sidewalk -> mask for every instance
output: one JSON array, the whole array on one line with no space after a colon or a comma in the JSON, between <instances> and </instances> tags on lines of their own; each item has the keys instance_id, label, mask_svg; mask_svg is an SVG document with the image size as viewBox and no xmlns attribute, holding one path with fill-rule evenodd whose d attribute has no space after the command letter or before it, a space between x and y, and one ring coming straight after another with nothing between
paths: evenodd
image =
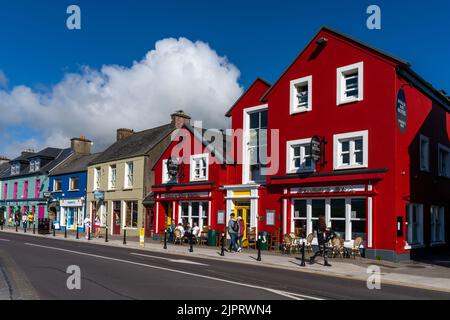
<instances>
[{"instance_id":1,"label":"sidewalk","mask_svg":"<svg viewBox=\"0 0 450 320\"><path fill-rule=\"evenodd\" d=\"M329 260L333 267L325 267L321 258L317 258L317 263L309 265L307 256L305 268L300 266L301 262L299 254L289 255L283 255L279 252L267 251L262 251L262 261L256 261L257 251L250 249L245 250L241 253L231 253L225 252L225 256L220 256L220 248L194 245L194 253L188 252L189 245L179 245L167 244L167 249L163 249L163 243L145 238L145 247L140 247L137 237L127 237L127 244L123 245L123 237L108 236L109 243L105 243L104 237L92 238L89 242L81 232L78 239L75 239L75 233L69 232L66 240L63 232L58 231L54 238L52 234L46 235L33 235L32 230L28 230L25 235L39 237L52 238L56 240L86 242L97 244L155 252L210 259L275 268L292 270L302 272L309 272L323 275L368 281L367 266L379 266L381 274L381 284L392 284L418 288L450 292L450 268L412 261L399 263L392 263L384 261L377 261L360 258L341 259L337 258ZM0 232L0 238L2 232L15 233L15 229L6 228ZM23 234L23 229L19 229L18 233Z\"/></svg>"}]
</instances>

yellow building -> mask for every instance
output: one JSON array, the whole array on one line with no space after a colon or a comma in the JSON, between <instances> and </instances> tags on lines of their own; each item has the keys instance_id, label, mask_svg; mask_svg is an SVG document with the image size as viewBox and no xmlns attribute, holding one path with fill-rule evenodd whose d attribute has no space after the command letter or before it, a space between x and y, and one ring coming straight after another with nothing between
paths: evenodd
<instances>
[{"instance_id":1,"label":"yellow building","mask_svg":"<svg viewBox=\"0 0 450 320\"><path fill-rule=\"evenodd\" d=\"M108 234L117 235L123 234L123 230L127 229L127 236L139 236L139 228L144 228L148 231L152 230L153 216L152 208L144 208L143 199L151 192L151 188L154 182L152 167L169 145L171 133L177 128L181 127L183 123L189 122L190 118L181 111L172 114L172 122L162 126L138 132L128 129L118 129L116 142L109 147L90 163L88 169L87 196L87 210L93 226L97 216L102 228L108 228Z\"/></svg>"}]
</instances>

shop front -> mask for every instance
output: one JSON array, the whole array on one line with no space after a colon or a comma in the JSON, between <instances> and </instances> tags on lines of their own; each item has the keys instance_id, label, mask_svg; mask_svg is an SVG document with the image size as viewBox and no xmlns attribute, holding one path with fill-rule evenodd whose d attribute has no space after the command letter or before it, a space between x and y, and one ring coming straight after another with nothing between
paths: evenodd
<instances>
[{"instance_id":1,"label":"shop front","mask_svg":"<svg viewBox=\"0 0 450 320\"><path fill-rule=\"evenodd\" d=\"M78 228L79 231L83 232L84 228L84 222L85 212L84 203L84 199L80 198L76 199L62 199L59 204L60 210L58 219L62 228L63 229L67 228L67 230L75 230Z\"/></svg>"}]
</instances>

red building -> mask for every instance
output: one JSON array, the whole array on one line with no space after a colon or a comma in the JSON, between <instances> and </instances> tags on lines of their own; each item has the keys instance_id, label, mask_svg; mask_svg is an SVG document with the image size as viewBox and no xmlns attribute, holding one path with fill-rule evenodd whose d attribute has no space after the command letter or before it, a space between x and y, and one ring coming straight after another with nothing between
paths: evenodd
<instances>
[{"instance_id":1,"label":"red building","mask_svg":"<svg viewBox=\"0 0 450 320\"><path fill-rule=\"evenodd\" d=\"M225 115L232 118L232 129L243 132L242 139L231 139L235 162L208 166L211 174L204 182L179 181L179 185L168 186L163 184L154 188L161 218L170 202L173 207L181 196L169 197L169 191L185 192L185 200L208 201L208 224L216 229L218 212L235 213L244 216L249 226L261 231L273 232L279 228L282 234L303 230L304 235L312 232L314 223L320 215L324 215L328 223L350 246L357 236L363 236L366 257L397 261L410 258L411 254L431 248L437 250L448 247L450 198L450 141L449 116L450 102L443 92L435 89L412 70L407 62L328 28L322 28L318 33L272 86L258 78ZM156 165L156 177L162 176L163 161ZM191 170L187 164L185 175Z\"/></svg>"}]
</instances>

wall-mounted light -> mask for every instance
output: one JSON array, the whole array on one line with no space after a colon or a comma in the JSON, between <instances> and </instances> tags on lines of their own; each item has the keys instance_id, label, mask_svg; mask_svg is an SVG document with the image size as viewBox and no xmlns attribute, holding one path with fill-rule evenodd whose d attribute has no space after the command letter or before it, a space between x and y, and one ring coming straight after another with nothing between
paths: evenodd
<instances>
[{"instance_id":1,"label":"wall-mounted light","mask_svg":"<svg viewBox=\"0 0 450 320\"><path fill-rule=\"evenodd\" d=\"M326 43L327 41L328 43L328 39L324 37L320 37L322 38L318 38L316 41L316 42L318 45L322 45Z\"/></svg>"}]
</instances>

